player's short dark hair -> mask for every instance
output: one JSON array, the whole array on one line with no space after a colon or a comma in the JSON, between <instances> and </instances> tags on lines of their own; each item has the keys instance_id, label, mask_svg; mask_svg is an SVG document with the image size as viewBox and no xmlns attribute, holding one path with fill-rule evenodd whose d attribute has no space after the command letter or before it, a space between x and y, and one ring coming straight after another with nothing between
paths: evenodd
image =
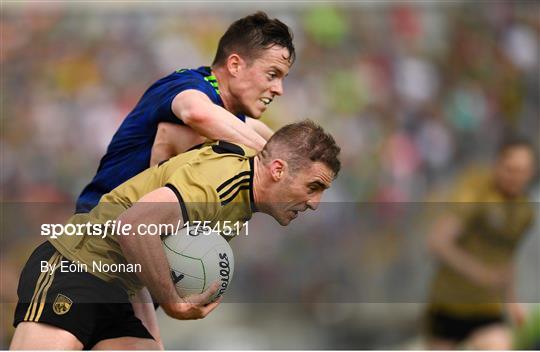
<instances>
[{"instance_id":1,"label":"player's short dark hair","mask_svg":"<svg viewBox=\"0 0 540 352\"><path fill-rule=\"evenodd\" d=\"M223 65L231 54L235 52L247 59L252 60L257 58L261 51L276 45L286 48L289 52L289 56L288 61L292 64L295 59L295 49L292 42L293 35L288 26L277 19L270 19L266 13L260 11L240 19L231 24L231 25L220 39L215 57L212 65L215 66Z\"/></svg>"},{"instance_id":2,"label":"player's short dark hair","mask_svg":"<svg viewBox=\"0 0 540 352\"><path fill-rule=\"evenodd\" d=\"M530 150L533 155L535 155L535 149L533 145L529 140L519 136L511 136L505 138L499 146L497 153L497 156L500 157L504 156L509 150L516 148L525 148Z\"/></svg>"},{"instance_id":3,"label":"player's short dark hair","mask_svg":"<svg viewBox=\"0 0 540 352\"><path fill-rule=\"evenodd\" d=\"M310 120L305 120L300 122L289 124L279 129L269 140L261 152L261 158L263 162L268 161L277 157L285 159L294 173L309 161L316 162L321 162L328 166L333 172L336 177L341 167L339 158L340 148L336 143L333 137L320 126Z\"/></svg>"}]
</instances>

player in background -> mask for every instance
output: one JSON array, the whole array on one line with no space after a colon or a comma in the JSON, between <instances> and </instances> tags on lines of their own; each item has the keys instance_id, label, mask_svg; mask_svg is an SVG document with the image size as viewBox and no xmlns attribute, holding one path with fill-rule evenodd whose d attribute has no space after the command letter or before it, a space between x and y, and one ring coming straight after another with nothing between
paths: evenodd
<instances>
[{"instance_id":1,"label":"player in background","mask_svg":"<svg viewBox=\"0 0 540 352\"><path fill-rule=\"evenodd\" d=\"M445 214L436 221L428 239L428 246L439 262L439 267L432 282L427 314L428 346L433 349L452 349L458 347L477 330L505 323L506 318L517 324L522 323L525 315L522 307L517 301L513 279L514 265L514 255L520 241L534 221L534 210L526 196L526 190L535 172L535 158L533 146L524 141L516 140L505 143L500 149L493 170L485 175L479 174L472 175L455 190L453 200Z\"/></svg>"},{"instance_id":2,"label":"player in background","mask_svg":"<svg viewBox=\"0 0 540 352\"><path fill-rule=\"evenodd\" d=\"M249 220L254 212L262 212L274 217L281 225L286 226L303 211L317 208L324 190L330 186L340 170L339 149L332 136L310 120L284 126L273 135L260 153L244 146L221 141L184 153L152 167L134 177L102 197L99 204L89 213L76 214L69 219L70 224L106 224L108 220L116 220L137 230L139 224L172 224L209 220L212 227L225 221L236 222ZM148 288L169 316L178 319L201 319L215 309L219 301L208 304L208 298L217 291L217 286L187 300L179 297L169 274L169 266L163 250L160 236L107 234L104 238L86 233L81 236L60 236L39 246L30 257L21 274L18 291L19 300L15 314L14 324L16 329L11 345L12 349L130 349L155 349L161 347L155 336L136 318L130 304L121 303L144 286ZM57 265L61 260L86 264L91 267L93 260L105 263L140 264L143 272L87 272L65 273L60 270L41 271L39 263L44 261Z\"/></svg>"},{"instance_id":3,"label":"player in background","mask_svg":"<svg viewBox=\"0 0 540 352\"><path fill-rule=\"evenodd\" d=\"M76 213L88 212L97 204L102 195L154 164L180 153L207 139L240 143L260 151L273 132L258 119L275 97L283 94L283 81L295 59L295 51L292 41L292 35L288 27L277 19L271 19L262 11L235 21L220 39L215 58L211 67L201 67L197 69L182 69L160 79L148 88L132 111L127 116L113 137L93 179L84 189L77 200Z\"/></svg>"}]
</instances>

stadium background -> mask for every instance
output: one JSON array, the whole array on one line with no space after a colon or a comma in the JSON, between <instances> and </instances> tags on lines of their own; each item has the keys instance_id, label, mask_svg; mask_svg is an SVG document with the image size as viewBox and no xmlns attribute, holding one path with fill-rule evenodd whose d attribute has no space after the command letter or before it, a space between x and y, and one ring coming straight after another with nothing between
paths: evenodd
<instances>
[{"instance_id":1,"label":"stadium background","mask_svg":"<svg viewBox=\"0 0 540 352\"><path fill-rule=\"evenodd\" d=\"M263 216L251 221L249 240L236 240L237 268L230 300L204 321L176 322L160 313L162 335L167 348L189 349L401 348L420 347L422 308L433 263L424 245L427 213L443 201L453 179L488 165L500 140L511 131L539 141L539 60L540 8L534 1L376 3L371 2L338 4L287 2L257 4L214 2L189 3L23 2L2 2L1 37L1 188L3 205L1 247L2 348L8 347L16 285L21 266L39 239L39 223L66 221L78 193L90 179L117 126L152 82L176 69L210 64L220 35L232 21L260 9L286 22L294 32L298 58L285 83L285 95L274 102L262 120L274 128L309 116L332 132L342 147L343 171L319 210L285 229ZM530 303L539 300L540 243L537 224L519 252L519 296ZM538 205L538 179L530 193ZM17 207L17 217L7 211Z\"/></svg>"}]
</instances>

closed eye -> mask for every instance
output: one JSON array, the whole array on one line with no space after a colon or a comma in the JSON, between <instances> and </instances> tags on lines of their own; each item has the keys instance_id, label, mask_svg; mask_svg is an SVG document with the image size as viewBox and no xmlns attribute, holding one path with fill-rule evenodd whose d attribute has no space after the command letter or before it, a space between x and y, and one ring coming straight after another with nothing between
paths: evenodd
<instances>
[{"instance_id":1,"label":"closed eye","mask_svg":"<svg viewBox=\"0 0 540 352\"><path fill-rule=\"evenodd\" d=\"M321 190L325 188L321 187L318 183L310 183L312 184L308 185L308 193L310 193L310 194Z\"/></svg>"},{"instance_id":2,"label":"closed eye","mask_svg":"<svg viewBox=\"0 0 540 352\"><path fill-rule=\"evenodd\" d=\"M309 192L322 191L328 188L328 186L323 183L319 181L315 181L308 184L308 186Z\"/></svg>"}]
</instances>

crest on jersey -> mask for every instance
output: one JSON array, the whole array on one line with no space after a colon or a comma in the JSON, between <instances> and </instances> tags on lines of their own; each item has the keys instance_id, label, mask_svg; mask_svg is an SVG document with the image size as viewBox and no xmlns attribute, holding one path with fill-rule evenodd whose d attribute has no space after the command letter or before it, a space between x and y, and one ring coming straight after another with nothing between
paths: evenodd
<instances>
[{"instance_id":1,"label":"crest on jersey","mask_svg":"<svg viewBox=\"0 0 540 352\"><path fill-rule=\"evenodd\" d=\"M62 294L58 294L55 299L54 303L53 304L53 311L58 315L62 315L67 313L70 309L73 303L71 299L66 296Z\"/></svg>"}]
</instances>

